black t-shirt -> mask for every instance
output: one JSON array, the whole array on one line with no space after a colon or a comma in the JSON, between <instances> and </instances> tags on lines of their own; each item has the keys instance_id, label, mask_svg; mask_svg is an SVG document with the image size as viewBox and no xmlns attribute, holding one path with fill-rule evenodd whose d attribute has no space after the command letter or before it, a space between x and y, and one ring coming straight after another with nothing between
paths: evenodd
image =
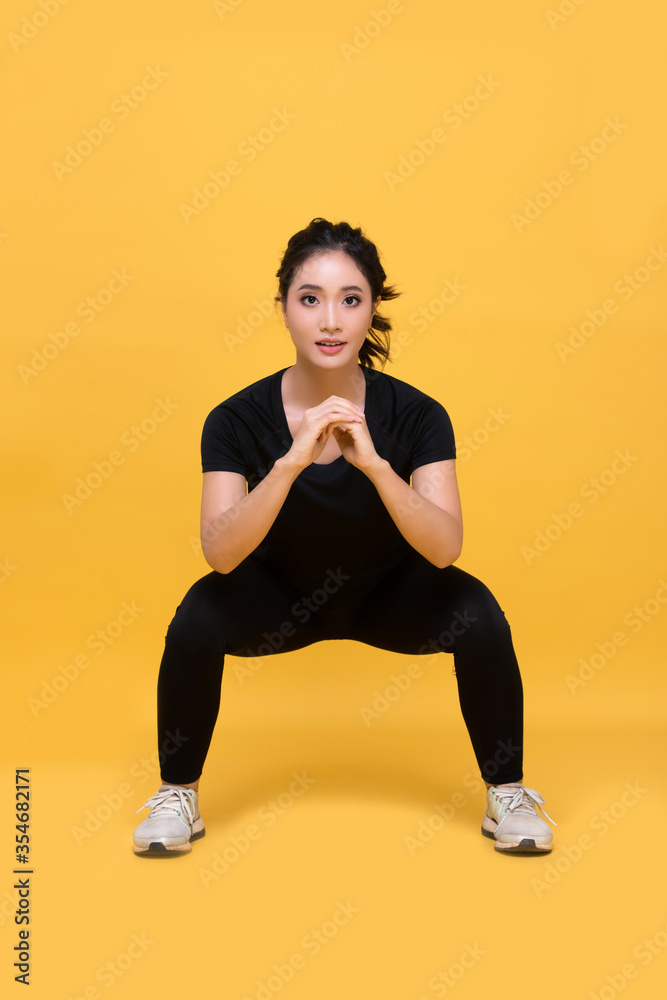
<instances>
[{"instance_id":1,"label":"black t-shirt","mask_svg":"<svg viewBox=\"0 0 667 1000\"><path fill-rule=\"evenodd\" d=\"M297 476L270 530L252 555L267 563L305 596L335 576L337 599L328 604L374 585L408 553L414 551L395 525L371 480L342 456L327 464L312 463ZM217 405L205 419L201 442L202 471L234 471L245 475L249 492L267 475L276 460L288 451L293 441L282 402L281 385L284 368L249 385ZM375 449L407 484L414 469L425 464L457 457L451 420L441 403L407 383L381 371L361 365L366 380L365 419Z\"/></svg>"}]
</instances>

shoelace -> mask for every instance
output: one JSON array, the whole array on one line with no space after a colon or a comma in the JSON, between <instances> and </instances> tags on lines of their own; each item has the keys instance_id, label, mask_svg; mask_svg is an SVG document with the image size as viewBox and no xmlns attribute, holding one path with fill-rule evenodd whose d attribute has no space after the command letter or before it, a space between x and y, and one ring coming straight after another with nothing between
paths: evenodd
<instances>
[{"instance_id":1,"label":"shoelace","mask_svg":"<svg viewBox=\"0 0 667 1000\"><path fill-rule=\"evenodd\" d=\"M509 812L519 812L530 813L535 811L535 806L537 806L547 819L555 826L557 825L546 812L542 807L544 800L542 796L534 790L523 786L518 786L516 789L493 786L495 794L507 808Z\"/></svg>"},{"instance_id":2,"label":"shoelace","mask_svg":"<svg viewBox=\"0 0 667 1000\"><path fill-rule=\"evenodd\" d=\"M147 807L151 810L150 817L175 814L178 819L183 812L191 829L193 825L195 816L195 808L193 800L188 794L186 789L171 787L160 790L147 800L144 804L136 813ZM179 803L167 801L173 797L177 799Z\"/></svg>"}]
</instances>

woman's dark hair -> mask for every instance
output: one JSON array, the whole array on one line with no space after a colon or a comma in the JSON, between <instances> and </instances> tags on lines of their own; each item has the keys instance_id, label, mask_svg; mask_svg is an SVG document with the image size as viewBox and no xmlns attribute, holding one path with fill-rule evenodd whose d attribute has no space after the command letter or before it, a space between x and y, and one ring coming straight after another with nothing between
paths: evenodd
<instances>
[{"instance_id":1,"label":"woman's dark hair","mask_svg":"<svg viewBox=\"0 0 667 1000\"><path fill-rule=\"evenodd\" d=\"M289 288L299 267L311 256L334 251L342 251L352 258L369 283L373 301L380 295L383 301L393 299L403 293L397 291L393 285L385 285L386 274L380 262L376 245L365 236L360 228L353 228L346 222L333 223L318 217L312 219L306 228L294 234L289 240L279 268L275 276L279 278L279 295L274 298L276 302L286 302ZM390 357L390 341L389 332L392 328L390 321L376 312L372 316L370 331L359 351L360 364L373 367L373 358L382 359L382 369Z\"/></svg>"}]
</instances>

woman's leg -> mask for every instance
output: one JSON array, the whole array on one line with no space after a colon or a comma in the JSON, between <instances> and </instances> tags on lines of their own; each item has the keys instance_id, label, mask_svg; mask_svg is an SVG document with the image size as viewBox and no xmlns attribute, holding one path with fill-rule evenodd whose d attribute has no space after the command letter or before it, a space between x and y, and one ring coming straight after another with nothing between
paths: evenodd
<instances>
[{"instance_id":1,"label":"woman's leg","mask_svg":"<svg viewBox=\"0 0 667 1000\"><path fill-rule=\"evenodd\" d=\"M158 679L158 751L163 785L141 808L150 808L150 815L133 831L134 853L143 857L180 856L191 851L191 842L205 835L204 823L199 811L198 784L218 715L225 653L253 657L297 649L326 637L318 632L318 614L305 614L301 596L250 555L229 574L210 573L196 582L185 595L167 630Z\"/></svg>"},{"instance_id":2,"label":"woman's leg","mask_svg":"<svg viewBox=\"0 0 667 1000\"><path fill-rule=\"evenodd\" d=\"M487 785L517 782L523 778L523 687L509 624L498 602L487 586L475 577L456 566L437 568L415 551L390 573L359 607L353 626L347 633L348 638L400 653L426 655L441 652L453 653L460 705L481 774Z\"/></svg>"},{"instance_id":3,"label":"woman's leg","mask_svg":"<svg viewBox=\"0 0 667 1000\"><path fill-rule=\"evenodd\" d=\"M168 628L158 678L158 747L163 782L196 788L210 744L219 711L224 660L225 654L253 657L294 650L320 640L315 612L304 621L301 595L275 576L259 561L249 556L229 574L213 571L197 581L184 596Z\"/></svg>"}]
</instances>

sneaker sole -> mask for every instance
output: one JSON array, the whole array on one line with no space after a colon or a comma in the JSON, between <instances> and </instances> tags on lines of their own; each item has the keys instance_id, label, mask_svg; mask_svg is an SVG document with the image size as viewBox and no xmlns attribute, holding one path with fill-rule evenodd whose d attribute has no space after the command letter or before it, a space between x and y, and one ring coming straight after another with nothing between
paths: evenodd
<instances>
[{"instance_id":1,"label":"sneaker sole","mask_svg":"<svg viewBox=\"0 0 667 1000\"><path fill-rule=\"evenodd\" d=\"M205 829L192 834L190 838L186 843L178 845L167 846L161 842L152 842L146 846L142 846L134 845L134 853L139 857L150 857L165 858L183 856L191 851L191 843L201 838L205 835Z\"/></svg>"},{"instance_id":2,"label":"sneaker sole","mask_svg":"<svg viewBox=\"0 0 667 1000\"><path fill-rule=\"evenodd\" d=\"M494 833L487 830L482 826L481 831L484 836L494 840L494 845L496 850L502 853L516 853L520 854L535 853L544 854L552 851L552 844L536 844L534 839L530 838L524 838L520 841L506 843L496 840Z\"/></svg>"}]
</instances>

